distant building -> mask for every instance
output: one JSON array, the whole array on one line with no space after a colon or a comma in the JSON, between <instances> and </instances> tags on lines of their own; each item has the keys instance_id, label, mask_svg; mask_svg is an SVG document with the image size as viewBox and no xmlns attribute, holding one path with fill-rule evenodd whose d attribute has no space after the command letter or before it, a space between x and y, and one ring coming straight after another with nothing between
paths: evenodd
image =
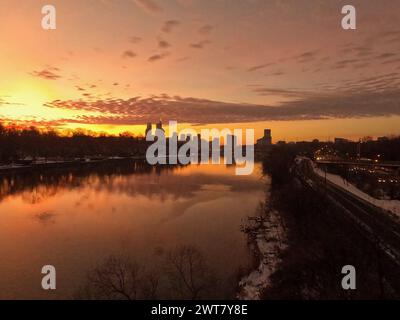
<instances>
[{"instance_id":1,"label":"distant building","mask_svg":"<svg viewBox=\"0 0 400 320\"><path fill-rule=\"evenodd\" d=\"M280 145L286 145L286 141L280 140L282 141L279 141L275 144Z\"/></svg>"},{"instance_id":2,"label":"distant building","mask_svg":"<svg viewBox=\"0 0 400 320\"><path fill-rule=\"evenodd\" d=\"M258 139L254 147L254 149L255 153L261 155L268 151L272 145L272 142L271 129L264 129L264 135L262 138Z\"/></svg>"},{"instance_id":3,"label":"distant building","mask_svg":"<svg viewBox=\"0 0 400 320\"><path fill-rule=\"evenodd\" d=\"M152 130L152 124L151 123L147 123L147 126L145 132L145 138L147 136L148 132L151 132Z\"/></svg>"},{"instance_id":4,"label":"distant building","mask_svg":"<svg viewBox=\"0 0 400 320\"><path fill-rule=\"evenodd\" d=\"M145 138L147 135L147 133L152 131L152 123L148 122L146 127L145 134ZM162 130L164 132L166 131L163 129L161 119L156 125L156 129Z\"/></svg>"},{"instance_id":5,"label":"distant building","mask_svg":"<svg viewBox=\"0 0 400 320\"><path fill-rule=\"evenodd\" d=\"M261 138L257 140L256 146L261 147L266 147L272 145L272 142L271 129L265 129L264 132L264 136Z\"/></svg>"},{"instance_id":6,"label":"distant building","mask_svg":"<svg viewBox=\"0 0 400 320\"><path fill-rule=\"evenodd\" d=\"M160 120L156 125L156 129L158 129L164 131L163 127L162 126L162 121Z\"/></svg>"},{"instance_id":7,"label":"distant building","mask_svg":"<svg viewBox=\"0 0 400 320\"><path fill-rule=\"evenodd\" d=\"M335 145L336 144L346 143L350 141L349 140L344 138L335 138L334 141Z\"/></svg>"},{"instance_id":8,"label":"distant building","mask_svg":"<svg viewBox=\"0 0 400 320\"><path fill-rule=\"evenodd\" d=\"M389 138L385 136L383 137L379 137L378 136L377 141L381 142L386 141L390 140L389 139Z\"/></svg>"}]
</instances>

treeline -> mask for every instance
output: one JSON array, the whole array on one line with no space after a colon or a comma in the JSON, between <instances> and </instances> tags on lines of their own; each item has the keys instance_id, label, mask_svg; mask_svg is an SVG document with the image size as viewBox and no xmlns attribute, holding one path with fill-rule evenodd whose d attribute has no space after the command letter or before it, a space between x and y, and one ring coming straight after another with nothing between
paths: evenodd
<instances>
[{"instance_id":1,"label":"treeline","mask_svg":"<svg viewBox=\"0 0 400 320\"><path fill-rule=\"evenodd\" d=\"M365 138L360 145L361 157L368 158L374 158L378 155L380 155L380 159L384 161L400 161L400 137L392 137L387 139L379 141ZM359 146L359 142L348 142L344 143L339 143L334 145L335 149L344 155L348 154L353 156L357 156Z\"/></svg>"},{"instance_id":2,"label":"treeline","mask_svg":"<svg viewBox=\"0 0 400 320\"><path fill-rule=\"evenodd\" d=\"M146 147L146 141L141 137L137 137L128 133L121 134L117 136L102 134L97 136L81 131L74 131L68 135L62 135L55 131L50 130L42 131L34 127L20 129L12 126L5 126L0 124L0 163L9 163L29 157L33 159L41 157L44 158L79 158L89 156L132 156L144 154Z\"/></svg>"},{"instance_id":3,"label":"treeline","mask_svg":"<svg viewBox=\"0 0 400 320\"><path fill-rule=\"evenodd\" d=\"M310 158L314 158L315 152L326 146L335 151L337 155L344 159L349 158L357 158L359 150L362 158L376 159L379 154L379 160L386 161L400 161L400 136L394 136L383 140L372 140L372 138L364 138L361 143L351 141L338 143L328 142L321 142L316 140L312 142L301 141L301 142L274 145L271 149L266 160L269 166L284 166L291 162L296 155L302 155ZM275 157L279 157L280 161L274 161ZM281 170L283 174L286 170Z\"/></svg>"}]
</instances>

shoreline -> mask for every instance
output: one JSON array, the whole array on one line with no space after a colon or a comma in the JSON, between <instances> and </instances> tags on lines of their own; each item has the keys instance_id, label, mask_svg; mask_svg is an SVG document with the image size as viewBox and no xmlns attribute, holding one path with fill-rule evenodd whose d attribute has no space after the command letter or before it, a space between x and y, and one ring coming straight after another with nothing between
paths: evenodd
<instances>
[{"instance_id":1,"label":"shoreline","mask_svg":"<svg viewBox=\"0 0 400 320\"><path fill-rule=\"evenodd\" d=\"M34 162L27 164L16 164L16 163L4 165L0 165L0 175L4 174L13 173L19 173L23 172L39 170L48 169L60 169L64 168L80 166L85 165L92 165L102 163L117 161L143 160L146 158L142 157L109 157L107 158L78 159L72 160L54 160Z\"/></svg>"},{"instance_id":2,"label":"shoreline","mask_svg":"<svg viewBox=\"0 0 400 320\"><path fill-rule=\"evenodd\" d=\"M264 203L259 216L248 217L247 224L243 226L243 232L247 234L249 239L249 245L256 259L258 259L258 266L247 275L242 278L239 283L239 288L237 296L238 300L258 300L262 299L263 292L270 284L270 277L277 270L281 260L280 258L281 254L288 246L287 241L286 227L278 211L270 208L266 208Z\"/></svg>"}]
</instances>

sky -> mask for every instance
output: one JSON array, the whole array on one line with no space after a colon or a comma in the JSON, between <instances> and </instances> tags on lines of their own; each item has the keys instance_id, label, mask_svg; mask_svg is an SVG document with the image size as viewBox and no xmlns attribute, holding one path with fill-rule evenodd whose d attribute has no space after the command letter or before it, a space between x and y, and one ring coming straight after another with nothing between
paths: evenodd
<instances>
[{"instance_id":1,"label":"sky","mask_svg":"<svg viewBox=\"0 0 400 320\"><path fill-rule=\"evenodd\" d=\"M61 130L81 128L93 131L115 134L126 131L142 135L146 122L177 120L182 127L203 128L255 128L257 137L261 136L264 128L272 128L273 141L288 140L332 139L337 136L357 139L364 136L400 135L400 2L395 0L353 0L349 1L297 0L89 0L50 1L26 0L20 2L0 0L0 121L20 125L33 125ZM51 2L57 11L57 30L43 30L41 26L41 7ZM342 6L352 3L357 13L357 30L345 30L341 28Z\"/></svg>"}]
</instances>

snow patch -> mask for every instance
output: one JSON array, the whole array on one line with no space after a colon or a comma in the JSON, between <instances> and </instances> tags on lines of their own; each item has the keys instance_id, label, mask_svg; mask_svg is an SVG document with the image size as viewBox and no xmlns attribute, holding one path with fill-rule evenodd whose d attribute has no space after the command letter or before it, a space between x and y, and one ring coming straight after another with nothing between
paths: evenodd
<instances>
[{"instance_id":1,"label":"snow patch","mask_svg":"<svg viewBox=\"0 0 400 320\"><path fill-rule=\"evenodd\" d=\"M326 173L327 180L351 193L359 198L360 198L375 206L390 212L400 217L400 200L383 200L374 198L369 195L365 193L349 182L341 177L337 175L329 173ZM325 179L325 172L318 168L313 162L313 168L315 173L321 177Z\"/></svg>"},{"instance_id":2,"label":"snow patch","mask_svg":"<svg viewBox=\"0 0 400 320\"><path fill-rule=\"evenodd\" d=\"M278 212L273 210L272 210L267 213L265 217L255 217L249 218L248 224L244 227L244 231L249 235L249 239L254 246L255 251L260 260L258 268L242 279L239 284L239 292L236 298L243 300L259 300L264 289L267 288L270 283L270 277L276 270L280 261L280 254L287 246L285 242L286 240L283 223Z\"/></svg>"}]
</instances>

